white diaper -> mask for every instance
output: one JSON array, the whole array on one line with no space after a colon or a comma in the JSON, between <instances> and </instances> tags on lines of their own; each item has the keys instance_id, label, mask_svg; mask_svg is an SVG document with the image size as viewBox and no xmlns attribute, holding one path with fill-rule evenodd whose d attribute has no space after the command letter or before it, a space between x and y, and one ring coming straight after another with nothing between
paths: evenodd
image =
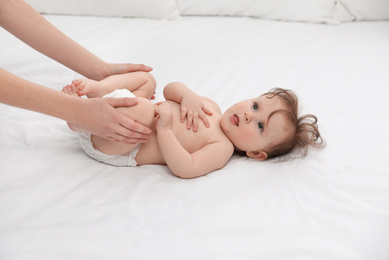
<instances>
[{"instance_id":1,"label":"white diaper","mask_svg":"<svg viewBox=\"0 0 389 260\"><path fill-rule=\"evenodd\" d=\"M127 89L117 89L112 92L105 95L102 97L114 97L118 98L125 97L137 97L134 94Z\"/></svg>"},{"instance_id":2,"label":"white diaper","mask_svg":"<svg viewBox=\"0 0 389 260\"><path fill-rule=\"evenodd\" d=\"M117 166L136 166L137 164L135 158L140 148L140 143L132 150L128 153L121 155L108 155L103 153L99 151L94 148L91 139L91 134L86 132L79 132L79 140L82 147L86 153L88 155L92 158L96 160L110 165ZM125 89L118 89L104 96L105 97L118 97L116 98L125 97L135 97L129 90Z\"/></svg>"}]
</instances>

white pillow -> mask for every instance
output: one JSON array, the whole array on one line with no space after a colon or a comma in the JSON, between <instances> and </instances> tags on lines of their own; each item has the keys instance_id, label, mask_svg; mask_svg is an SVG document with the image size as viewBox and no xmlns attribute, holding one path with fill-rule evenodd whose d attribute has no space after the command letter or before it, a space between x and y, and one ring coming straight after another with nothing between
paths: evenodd
<instances>
[{"instance_id":1,"label":"white pillow","mask_svg":"<svg viewBox=\"0 0 389 260\"><path fill-rule=\"evenodd\" d=\"M331 22L336 0L177 0L181 11L181 15L208 15L231 16L246 16L267 19L310 22Z\"/></svg>"},{"instance_id":2,"label":"white pillow","mask_svg":"<svg viewBox=\"0 0 389 260\"><path fill-rule=\"evenodd\" d=\"M180 15L176 0L25 0L28 3L38 11L42 13L51 14L84 15L103 16L110 16L133 17L141 18L164 19L176 19L180 17Z\"/></svg>"},{"instance_id":3,"label":"white pillow","mask_svg":"<svg viewBox=\"0 0 389 260\"><path fill-rule=\"evenodd\" d=\"M342 22L356 21L367 20L389 20L389 0L337 0L336 11L335 9L334 18Z\"/></svg>"}]
</instances>

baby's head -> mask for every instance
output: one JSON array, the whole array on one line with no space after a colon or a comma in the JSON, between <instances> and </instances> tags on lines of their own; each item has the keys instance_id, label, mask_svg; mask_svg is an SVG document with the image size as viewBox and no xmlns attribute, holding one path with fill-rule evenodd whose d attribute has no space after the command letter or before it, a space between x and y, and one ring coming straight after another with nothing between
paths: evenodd
<instances>
[{"instance_id":1,"label":"baby's head","mask_svg":"<svg viewBox=\"0 0 389 260\"><path fill-rule=\"evenodd\" d=\"M322 139L318 130L317 119L314 115L305 115L298 118L298 100L293 91L277 88L256 98L243 101L236 104L229 108L223 115L221 121L221 126L224 132L234 145L236 150L243 152L249 157L256 159L262 160L288 154L288 153L297 148L301 156L306 156L309 146L320 147L324 145L324 140Z\"/></svg>"}]
</instances>

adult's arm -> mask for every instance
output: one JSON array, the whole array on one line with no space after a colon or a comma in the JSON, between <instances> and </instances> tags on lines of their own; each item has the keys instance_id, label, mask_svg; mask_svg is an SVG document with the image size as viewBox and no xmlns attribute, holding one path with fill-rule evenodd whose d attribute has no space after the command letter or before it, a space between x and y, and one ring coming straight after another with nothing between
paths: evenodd
<instances>
[{"instance_id":1,"label":"adult's arm","mask_svg":"<svg viewBox=\"0 0 389 260\"><path fill-rule=\"evenodd\" d=\"M36 50L88 78L96 80L100 80L113 74L127 73L134 71L144 71L148 72L152 70L151 68L142 64L115 64L107 63L102 60L68 37L49 22L33 8L25 2L21 0L0 0L0 25L15 36Z\"/></svg>"},{"instance_id":2,"label":"adult's arm","mask_svg":"<svg viewBox=\"0 0 389 260\"><path fill-rule=\"evenodd\" d=\"M22 79L1 69L0 86L0 102L10 105L35 111L57 117L75 124L80 128L97 135L118 141L131 142L138 138L137 142L146 137L150 130L121 115L113 108L119 106L132 106L137 102L130 99L123 99L113 100L109 99L83 100L78 100ZM88 78L100 80L110 75L140 70L151 71L150 67L140 64L114 64L106 63L65 35L51 24L34 9L22 0L0 0L0 25L11 33L38 51L57 61Z\"/></svg>"},{"instance_id":3,"label":"adult's arm","mask_svg":"<svg viewBox=\"0 0 389 260\"><path fill-rule=\"evenodd\" d=\"M75 124L82 130L110 139L118 141L134 143L146 141L152 131L124 116L113 107L134 106L137 102L137 98L102 98L84 99L67 95L55 90L48 88L39 85L21 78L5 70L0 69L0 102L9 105L42 113L59 118L71 123Z\"/></svg>"}]
</instances>

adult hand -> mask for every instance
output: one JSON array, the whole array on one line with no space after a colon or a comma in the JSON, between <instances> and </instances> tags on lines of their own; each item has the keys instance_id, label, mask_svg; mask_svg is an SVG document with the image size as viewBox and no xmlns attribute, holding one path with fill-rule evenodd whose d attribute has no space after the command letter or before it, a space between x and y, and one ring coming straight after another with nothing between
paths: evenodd
<instances>
[{"instance_id":1,"label":"adult hand","mask_svg":"<svg viewBox=\"0 0 389 260\"><path fill-rule=\"evenodd\" d=\"M94 98L92 99L79 99L83 102L83 107L78 118L77 122L69 123L69 127L73 130L78 131L86 131L102 137L120 142L135 143L143 143L147 141L151 133L150 129L142 125L135 122L122 114L115 109L117 107L125 107L137 105L137 98Z\"/></svg>"},{"instance_id":2,"label":"adult hand","mask_svg":"<svg viewBox=\"0 0 389 260\"><path fill-rule=\"evenodd\" d=\"M132 72L140 71L149 72L153 70L151 67L143 64L139 64L123 63L108 63L109 71L109 72L106 76L106 77L117 74L122 74Z\"/></svg>"}]
</instances>

